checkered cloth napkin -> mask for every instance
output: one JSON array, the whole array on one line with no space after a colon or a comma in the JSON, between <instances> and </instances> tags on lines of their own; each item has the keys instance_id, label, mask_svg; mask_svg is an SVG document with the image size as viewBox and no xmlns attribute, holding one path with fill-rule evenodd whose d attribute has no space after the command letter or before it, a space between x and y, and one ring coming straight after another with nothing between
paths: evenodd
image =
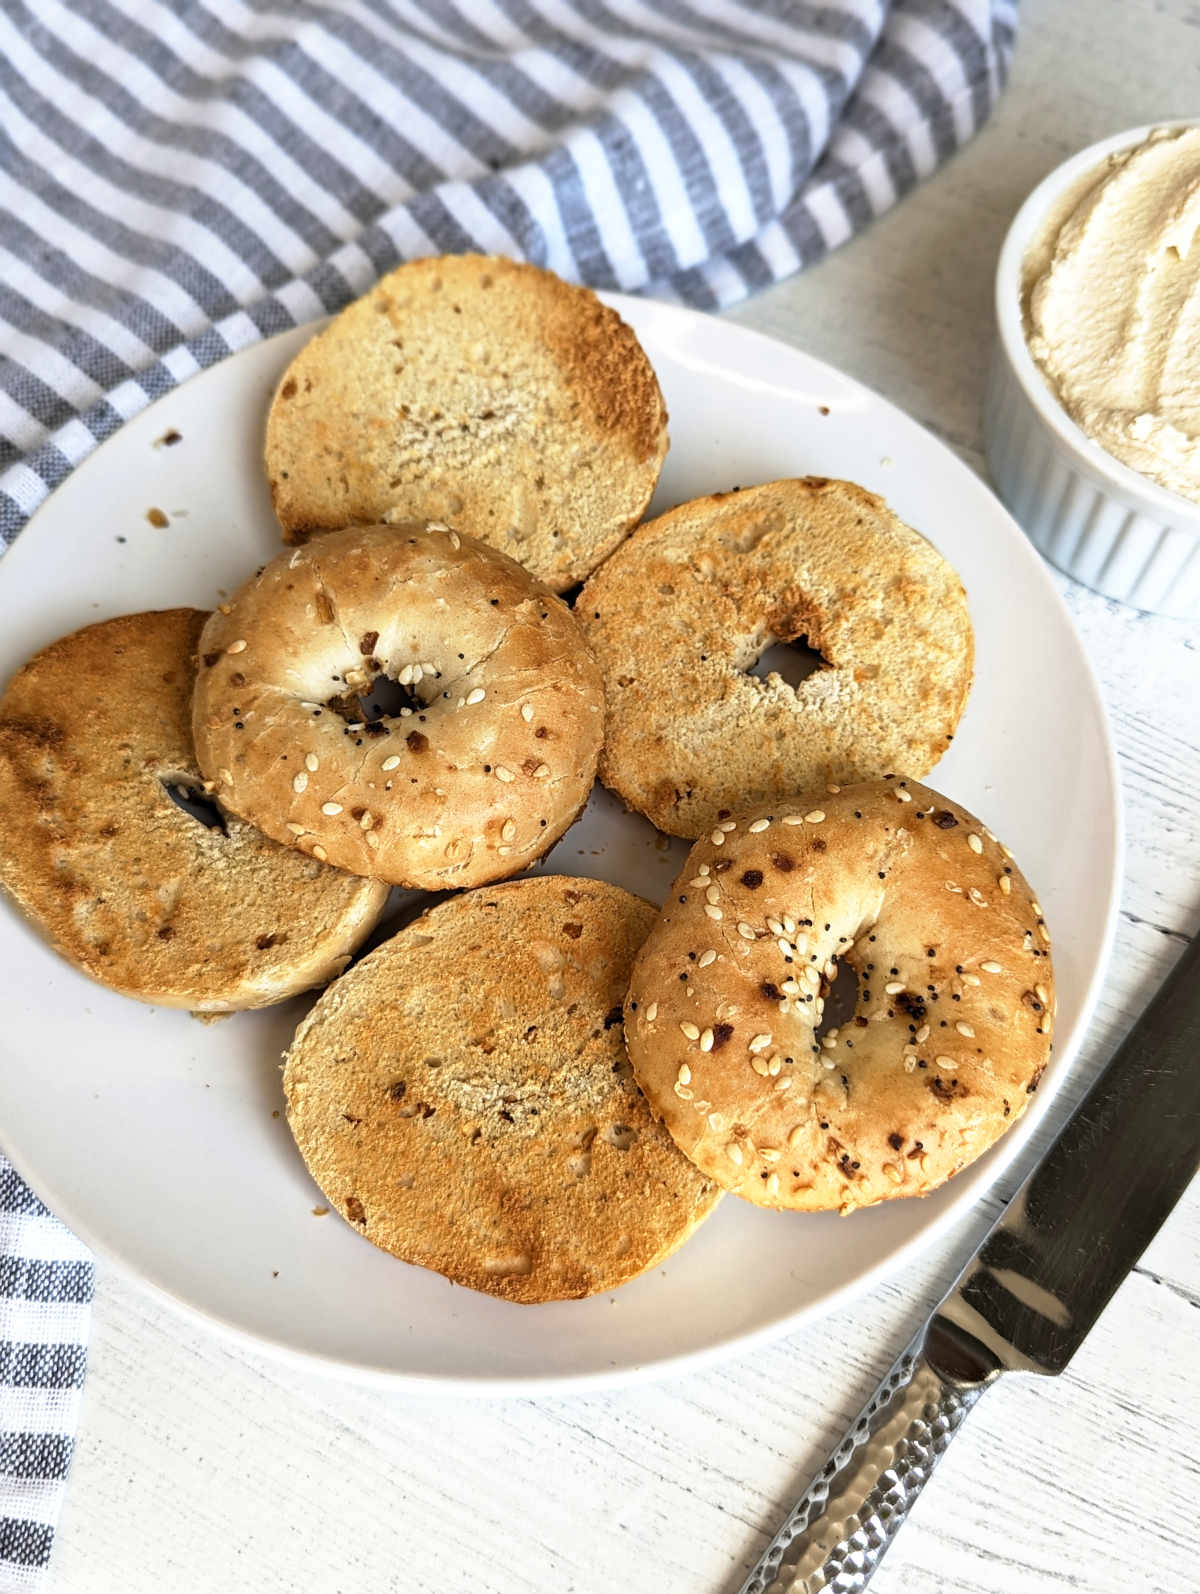
<instances>
[{"instance_id":1,"label":"checkered cloth napkin","mask_svg":"<svg viewBox=\"0 0 1200 1594\"><path fill-rule=\"evenodd\" d=\"M0 7L0 550L73 466L134 413L196 371L264 336L339 308L405 257L477 249L531 259L569 278L719 309L802 268L853 235L955 151L985 120L1004 78L1017 24L1013 0L7 0ZM92 1263L0 1157L0 1590L33 1588L47 1560L70 1455L85 1361Z\"/></svg>"}]
</instances>

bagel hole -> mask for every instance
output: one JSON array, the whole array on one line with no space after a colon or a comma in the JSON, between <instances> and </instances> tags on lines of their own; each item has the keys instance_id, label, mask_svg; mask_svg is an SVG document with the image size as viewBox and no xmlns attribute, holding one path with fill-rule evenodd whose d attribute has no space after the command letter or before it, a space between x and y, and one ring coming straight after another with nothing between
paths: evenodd
<instances>
[{"instance_id":1,"label":"bagel hole","mask_svg":"<svg viewBox=\"0 0 1200 1594\"><path fill-rule=\"evenodd\" d=\"M824 997L824 1007L821 1020L815 1031L815 1037L818 1042L831 1029L841 1029L851 1021L858 1005L859 987L859 977L857 971L843 958L837 961L836 971Z\"/></svg>"},{"instance_id":2,"label":"bagel hole","mask_svg":"<svg viewBox=\"0 0 1200 1594\"><path fill-rule=\"evenodd\" d=\"M415 714L426 707L425 701L411 688L404 685L382 672L372 682L369 691L329 698L326 706L349 722L374 723L384 719L400 717L403 709Z\"/></svg>"},{"instance_id":3,"label":"bagel hole","mask_svg":"<svg viewBox=\"0 0 1200 1594\"><path fill-rule=\"evenodd\" d=\"M165 779L161 782L167 794L179 809L209 829L218 830L224 835L228 834L225 817L216 802L198 787L192 785L181 779Z\"/></svg>"},{"instance_id":4,"label":"bagel hole","mask_svg":"<svg viewBox=\"0 0 1200 1594\"><path fill-rule=\"evenodd\" d=\"M807 637L801 636L791 641L772 639L758 658L744 673L764 681L772 674L776 674L789 686L795 689L805 680L822 669L829 668L829 661L819 652L809 646Z\"/></svg>"}]
</instances>

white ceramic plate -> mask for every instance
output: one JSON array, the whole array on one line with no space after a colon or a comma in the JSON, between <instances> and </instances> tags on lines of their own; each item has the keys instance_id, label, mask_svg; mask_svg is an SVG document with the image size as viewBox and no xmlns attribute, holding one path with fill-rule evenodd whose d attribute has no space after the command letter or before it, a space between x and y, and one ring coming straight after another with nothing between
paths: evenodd
<instances>
[{"instance_id":1,"label":"white ceramic plate","mask_svg":"<svg viewBox=\"0 0 1200 1594\"><path fill-rule=\"evenodd\" d=\"M281 1119L280 1058L305 1002L205 1025L180 1012L147 1009L96 987L55 957L7 905L0 905L0 1142L39 1194L101 1254L229 1330L358 1375L429 1381L462 1390L526 1392L661 1373L784 1331L909 1258L994 1180L1040 1118L1075 1054L1110 944L1117 890L1121 814L1113 758L1095 682L1066 613L1030 544L981 482L941 444L868 389L792 348L677 307L613 297L654 362L670 409L672 441L655 508L719 489L802 473L849 477L879 491L957 565L969 592L977 642L977 681L951 752L929 778L1006 838L1040 894L1053 935L1060 1002L1056 1059L1033 1106L999 1146L932 1198L891 1203L850 1217L769 1214L731 1198L665 1266L608 1296L530 1309L474 1294L383 1254L323 1206ZM245 349L154 404L107 441L45 504L0 566L0 681L50 639L104 616L170 605L212 606L280 546L259 459L267 397L311 327ZM683 853L598 790L583 820L562 838L544 868L609 878L661 901ZM151 507L170 517L162 530L146 520Z\"/></svg>"}]
</instances>

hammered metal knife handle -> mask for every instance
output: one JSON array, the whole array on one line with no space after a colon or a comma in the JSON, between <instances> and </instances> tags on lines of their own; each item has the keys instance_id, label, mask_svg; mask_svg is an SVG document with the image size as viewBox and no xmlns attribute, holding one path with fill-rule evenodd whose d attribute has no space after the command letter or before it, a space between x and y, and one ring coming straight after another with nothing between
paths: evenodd
<instances>
[{"instance_id":1,"label":"hammered metal knife handle","mask_svg":"<svg viewBox=\"0 0 1200 1594\"><path fill-rule=\"evenodd\" d=\"M740 1594L856 1594L866 1588L910 1508L987 1382L960 1385L943 1377L926 1358L921 1338L902 1354L804 1496L799 1500L744 1584Z\"/></svg>"}]
</instances>

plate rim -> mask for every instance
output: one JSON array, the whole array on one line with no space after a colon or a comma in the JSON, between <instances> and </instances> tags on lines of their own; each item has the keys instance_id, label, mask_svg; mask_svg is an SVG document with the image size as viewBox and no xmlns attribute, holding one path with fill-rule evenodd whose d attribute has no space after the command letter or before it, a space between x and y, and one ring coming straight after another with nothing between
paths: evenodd
<instances>
[{"instance_id":1,"label":"plate rim","mask_svg":"<svg viewBox=\"0 0 1200 1594\"><path fill-rule=\"evenodd\" d=\"M23 1153L9 1149L7 1131L0 1128L9 1161L42 1203L109 1267L192 1320L206 1324L238 1345L289 1365L364 1385L483 1398L526 1397L596 1392L679 1376L747 1353L819 1320L863 1294L905 1262L925 1254L956 1224L964 1221L971 1197L977 1202L992 1192L1050 1112L1086 1040L1112 953L1119 914L1125 847L1124 797L1112 729L1097 675L1064 598L1031 542L988 484L938 436L875 388L786 339L681 305L612 291L597 295L632 324L645 315L686 328L713 322L737 341L802 359L819 375L840 383L914 428L990 499L995 512L1004 518L1074 643L1098 728L1112 814L1112 845L1102 931L1096 958L1082 996L1070 1049L1049 1072L1048 1084L1014 1126L984 1154L989 1168L932 1220L862 1272L820 1296L759 1326L730 1333L707 1345L641 1362L577 1372L453 1373L407 1371L294 1345L263 1331L252 1330L221 1313L188 1298L120 1252L66 1199L41 1194L50 1188L27 1172ZM168 403L195 380L271 344L294 338L301 329L312 334L333 318L322 316L265 337L196 372L141 408L130 421ZM65 481L91 469L107 445L125 432L124 423L80 461ZM57 497L57 486L31 515L16 542L29 536Z\"/></svg>"}]
</instances>

